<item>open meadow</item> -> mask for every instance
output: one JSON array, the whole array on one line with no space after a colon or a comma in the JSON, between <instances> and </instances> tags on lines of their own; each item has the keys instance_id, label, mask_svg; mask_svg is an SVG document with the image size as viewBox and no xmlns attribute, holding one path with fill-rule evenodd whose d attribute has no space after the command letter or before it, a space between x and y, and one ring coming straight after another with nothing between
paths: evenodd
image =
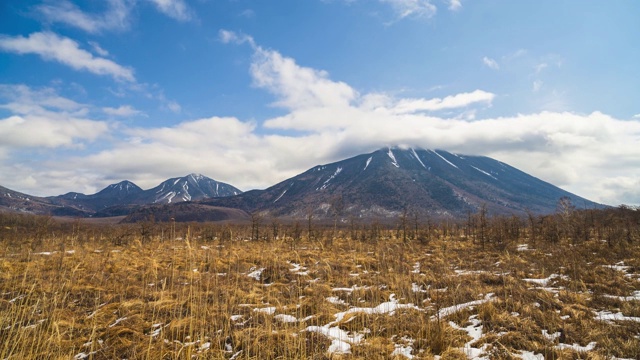
<instances>
[{"instance_id":1,"label":"open meadow","mask_svg":"<svg viewBox=\"0 0 640 360\"><path fill-rule=\"evenodd\" d=\"M432 223L404 218L392 225L347 221L341 226L320 226L307 222L283 224L269 218L246 225L151 223L112 225L75 221L59 222L47 217L1 215L0 234L0 359L467 359L640 359L640 223L637 209L607 209L531 218L469 216L468 221Z\"/></svg>"}]
</instances>

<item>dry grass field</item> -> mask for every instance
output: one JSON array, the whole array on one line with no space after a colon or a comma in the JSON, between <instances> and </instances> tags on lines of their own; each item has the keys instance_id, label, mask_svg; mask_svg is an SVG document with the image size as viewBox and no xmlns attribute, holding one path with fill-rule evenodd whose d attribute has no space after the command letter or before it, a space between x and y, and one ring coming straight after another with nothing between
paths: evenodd
<instances>
[{"instance_id":1,"label":"dry grass field","mask_svg":"<svg viewBox=\"0 0 640 360\"><path fill-rule=\"evenodd\" d=\"M404 222L390 227L370 225L318 228L309 232L305 226L263 221L262 227L204 224L162 224L104 225L75 222L60 223L48 218L3 215L0 231L0 359L449 359L640 359L640 242L637 210L597 214L588 224L558 215L551 226L547 219L524 220L476 218L464 224L421 224L410 231Z\"/></svg>"}]
</instances>

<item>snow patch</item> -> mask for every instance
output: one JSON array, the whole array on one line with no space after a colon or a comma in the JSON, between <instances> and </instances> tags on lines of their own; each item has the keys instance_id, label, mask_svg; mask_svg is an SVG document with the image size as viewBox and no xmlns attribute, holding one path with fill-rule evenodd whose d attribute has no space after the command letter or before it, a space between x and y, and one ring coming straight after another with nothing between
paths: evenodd
<instances>
[{"instance_id":1,"label":"snow patch","mask_svg":"<svg viewBox=\"0 0 640 360\"><path fill-rule=\"evenodd\" d=\"M427 168L420 158L419 157L415 150L412 147L411 150L417 161L421 164L423 168L427 169Z\"/></svg>"},{"instance_id":2,"label":"snow patch","mask_svg":"<svg viewBox=\"0 0 640 360\"><path fill-rule=\"evenodd\" d=\"M476 167L471 165L471 167L484 174L496 180L498 180L498 179L489 173Z\"/></svg>"},{"instance_id":3,"label":"snow patch","mask_svg":"<svg viewBox=\"0 0 640 360\"><path fill-rule=\"evenodd\" d=\"M288 189L285 189L280 196L277 196L279 197L275 199L274 202L275 203L286 193Z\"/></svg>"},{"instance_id":4,"label":"snow patch","mask_svg":"<svg viewBox=\"0 0 640 360\"><path fill-rule=\"evenodd\" d=\"M320 190L324 190L329 184L329 182L337 176L343 169L342 167L338 167L333 175L328 178L323 184L320 188Z\"/></svg>"},{"instance_id":5,"label":"snow patch","mask_svg":"<svg viewBox=\"0 0 640 360\"><path fill-rule=\"evenodd\" d=\"M372 160L372 157L369 157L363 170L363 171L366 170Z\"/></svg>"},{"instance_id":6,"label":"snow patch","mask_svg":"<svg viewBox=\"0 0 640 360\"><path fill-rule=\"evenodd\" d=\"M398 168L399 168L399 164L398 164L396 159L391 149L389 147L387 155L391 158L392 162L392 166L393 165Z\"/></svg>"},{"instance_id":7,"label":"snow patch","mask_svg":"<svg viewBox=\"0 0 640 360\"><path fill-rule=\"evenodd\" d=\"M254 267L253 267L249 270L251 271L247 276L259 281L262 273L265 269L266 268L261 268L257 269Z\"/></svg>"},{"instance_id":8,"label":"snow patch","mask_svg":"<svg viewBox=\"0 0 640 360\"><path fill-rule=\"evenodd\" d=\"M436 152L438 151L431 151L447 163L452 166L459 169L456 165L451 162L438 153Z\"/></svg>"}]
</instances>

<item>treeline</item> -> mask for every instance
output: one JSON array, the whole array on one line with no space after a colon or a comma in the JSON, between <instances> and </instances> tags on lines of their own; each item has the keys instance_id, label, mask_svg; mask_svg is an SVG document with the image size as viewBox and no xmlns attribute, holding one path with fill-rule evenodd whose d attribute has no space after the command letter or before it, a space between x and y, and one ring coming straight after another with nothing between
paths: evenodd
<instances>
[{"instance_id":1,"label":"treeline","mask_svg":"<svg viewBox=\"0 0 640 360\"><path fill-rule=\"evenodd\" d=\"M553 243L568 242L575 244L591 240L603 241L612 246L623 243L632 243L640 240L640 208L627 206L601 209L576 209L566 197L559 200L556 212L548 215L538 215L530 212L523 216L492 215L482 206L462 220L438 220L406 210L393 221L366 221L356 218L341 218L331 222L316 221L311 214L306 219L297 221L285 220L253 213L249 222L240 224L229 223L157 222L152 219L132 224L92 224L80 219L64 221L45 216L0 213L0 241L16 245L30 244L34 249L46 242L63 240L70 243L107 242L113 245L126 245L134 241L198 240L203 242L258 241L284 241L290 243L292 248L302 241L314 241L324 246L330 246L334 239L340 238L364 242L377 242L395 238L405 242L418 242L425 245L434 240L471 241L481 247L505 248L516 241L527 241L533 245L539 242Z\"/></svg>"}]
</instances>

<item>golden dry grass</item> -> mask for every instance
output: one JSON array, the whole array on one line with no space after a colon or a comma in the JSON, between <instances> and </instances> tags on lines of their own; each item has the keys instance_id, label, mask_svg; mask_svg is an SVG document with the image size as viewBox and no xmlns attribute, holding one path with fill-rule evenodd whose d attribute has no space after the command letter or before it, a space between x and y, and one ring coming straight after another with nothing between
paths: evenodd
<instances>
[{"instance_id":1,"label":"golden dry grass","mask_svg":"<svg viewBox=\"0 0 640 360\"><path fill-rule=\"evenodd\" d=\"M516 245L529 242L525 234L515 242L484 248L455 231L427 242L405 241L394 231L382 231L377 241L350 240L343 232L330 241L301 239L294 243L288 236L269 241L247 241L237 234L230 241L206 240L195 229L188 228L181 240L161 240L159 236L143 242L134 235L126 243L114 246L113 234L123 230L85 227L80 232L18 236L5 229L0 256L0 359L404 359L401 350L417 359L467 359L465 348L482 349L487 358L518 359L522 350L541 355L546 359L613 358L640 359L640 300L626 298L640 289L636 274L640 273L640 242L610 244L594 239L574 246L569 240L552 243L539 240L527 250L518 251ZM336 339L318 331L309 331L310 327L336 328L344 332L351 353L329 352ZM603 321L595 315L602 310L621 314L622 320ZM587 346L595 341L594 347L584 353L558 344ZM476 326L482 335L474 340L466 329ZM383 304L408 305L388 312ZM529 279L549 278L545 286ZM450 307L472 303L454 310Z\"/></svg>"}]
</instances>

